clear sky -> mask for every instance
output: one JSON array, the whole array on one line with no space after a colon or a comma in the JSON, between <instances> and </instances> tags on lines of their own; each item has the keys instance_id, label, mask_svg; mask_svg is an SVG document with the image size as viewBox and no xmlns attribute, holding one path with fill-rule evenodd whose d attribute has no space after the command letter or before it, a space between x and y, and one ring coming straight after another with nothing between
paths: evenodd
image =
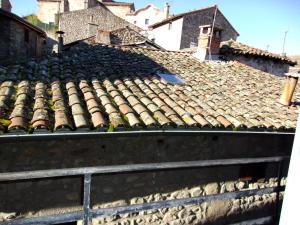
<instances>
[{"instance_id":1,"label":"clear sky","mask_svg":"<svg viewBox=\"0 0 300 225\"><path fill-rule=\"evenodd\" d=\"M223 13L240 34L238 41L259 48L266 49L269 44L269 51L281 54L283 46L283 40L285 31L288 31L285 48L288 55L300 54L300 0L215 0L170 0L168 1L171 5L171 13L179 13L187 11L217 4ZM11 0L13 7L13 12L21 16L29 14L37 11L37 0ZM162 9L165 0L120 0L118 1L134 2L136 9L138 9L151 2Z\"/></svg>"}]
</instances>

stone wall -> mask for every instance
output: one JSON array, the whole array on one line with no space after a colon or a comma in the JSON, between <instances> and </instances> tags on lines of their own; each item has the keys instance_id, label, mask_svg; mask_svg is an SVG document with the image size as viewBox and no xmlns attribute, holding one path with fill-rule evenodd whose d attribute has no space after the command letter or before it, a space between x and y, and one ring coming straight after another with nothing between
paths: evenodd
<instances>
[{"instance_id":1,"label":"stone wall","mask_svg":"<svg viewBox=\"0 0 300 225\"><path fill-rule=\"evenodd\" d=\"M194 134L169 132L158 134L154 133L122 134L99 134L75 135L69 136L65 134L60 136L44 135L33 137L28 136L24 138L14 137L1 138L0 160L0 172L24 171L41 169L83 167L90 166L127 164L210 159L257 157L262 156L289 155L293 140L293 135L243 134L218 134L200 133ZM276 165L265 165L260 175L252 174L258 178L262 176L267 178L242 182L238 181L241 176L241 167L237 166L222 168L190 169L188 170L99 176L93 176L92 183L91 199L93 208L139 203L219 193L230 191L274 185L277 181L272 178L276 175ZM82 179L80 177L43 180L34 182L0 183L0 213L17 212L17 216L45 215L80 209ZM166 224L185 224L181 221L191 220L190 224L194 224L198 221L217 221L239 213L243 213L253 208L251 205L264 213L271 213L267 210L262 210L264 206L273 201L273 197L267 196L261 197L253 196L248 199L246 198L225 202L205 203L200 205L188 207L178 207L174 209L165 209L117 217L94 220L98 223L121 224L137 223L142 224Z\"/></svg>"},{"instance_id":2,"label":"stone wall","mask_svg":"<svg viewBox=\"0 0 300 225\"><path fill-rule=\"evenodd\" d=\"M65 32L64 38L65 36L65 44L67 44L75 41L84 39L89 37L89 23L98 25L98 29L105 30L113 30L125 27L126 26L131 26L134 30L138 29L133 25L126 21L116 16L107 9L101 6L97 7L87 9L75 11L61 14L60 25L60 30Z\"/></svg>"},{"instance_id":3,"label":"stone wall","mask_svg":"<svg viewBox=\"0 0 300 225\"><path fill-rule=\"evenodd\" d=\"M56 22L55 21L55 16L59 11L60 6L58 5L60 4L59 2L43 1L38 1L38 9L37 16L40 21L47 24Z\"/></svg>"},{"instance_id":4,"label":"stone wall","mask_svg":"<svg viewBox=\"0 0 300 225\"><path fill-rule=\"evenodd\" d=\"M41 56L43 52L43 38L35 31L27 27L20 23L2 16L0 19L0 27L4 35L0 35L0 47L1 51L0 56L0 63L6 64L11 62L16 63L17 61L21 61L30 58L30 57ZM25 40L25 33L28 32L28 40Z\"/></svg>"},{"instance_id":5,"label":"stone wall","mask_svg":"<svg viewBox=\"0 0 300 225\"><path fill-rule=\"evenodd\" d=\"M191 14L184 17L182 33L181 44L180 49L189 48L190 48L190 46L191 42L196 43L198 43L198 39L200 34L200 30L199 26L208 25L213 23L214 12L214 8L210 9ZM223 29L222 34L222 40L220 41L226 41L231 39L236 40L238 34L236 32L232 27L227 20L220 11L218 11L216 19L216 25L221 28Z\"/></svg>"},{"instance_id":6,"label":"stone wall","mask_svg":"<svg viewBox=\"0 0 300 225\"><path fill-rule=\"evenodd\" d=\"M282 76L289 71L289 65L285 63L275 60L254 56L234 55L229 55L225 57L227 58L227 59L239 61L241 63L252 67L259 70L272 74L279 76Z\"/></svg>"}]
</instances>

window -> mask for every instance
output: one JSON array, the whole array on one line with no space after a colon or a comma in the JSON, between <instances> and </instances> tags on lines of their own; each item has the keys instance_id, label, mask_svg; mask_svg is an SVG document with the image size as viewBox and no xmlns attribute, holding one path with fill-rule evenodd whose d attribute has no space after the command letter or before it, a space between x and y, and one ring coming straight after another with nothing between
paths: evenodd
<instances>
[{"instance_id":1,"label":"window","mask_svg":"<svg viewBox=\"0 0 300 225\"><path fill-rule=\"evenodd\" d=\"M149 19L145 19L145 25L149 25Z\"/></svg>"},{"instance_id":2,"label":"window","mask_svg":"<svg viewBox=\"0 0 300 225\"><path fill-rule=\"evenodd\" d=\"M137 24L137 21L134 21L134 24Z\"/></svg>"},{"instance_id":3,"label":"window","mask_svg":"<svg viewBox=\"0 0 300 225\"><path fill-rule=\"evenodd\" d=\"M28 29L24 29L24 42L29 43L29 30Z\"/></svg>"},{"instance_id":4,"label":"window","mask_svg":"<svg viewBox=\"0 0 300 225\"><path fill-rule=\"evenodd\" d=\"M172 23L169 23L168 25L168 29L171 30L172 28Z\"/></svg>"},{"instance_id":5,"label":"window","mask_svg":"<svg viewBox=\"0 0 300 225\"><path fill-rule=\"evenodd\" d=\"M207 34L208 32L208 27L204 27L202 31L203 34Z\"/></svg>"},{"instance_id":6,"label":"window","mask_svg":"<svg viewBox=\"0 0 300 225\"><path fill-rule=\"evenodd\" d=\"M159 72L156 74L160 77L166 82L170 84L183 84L184 82L183 80L178 77L174 74L166 73Z\"/></svg>"}]
</instances>

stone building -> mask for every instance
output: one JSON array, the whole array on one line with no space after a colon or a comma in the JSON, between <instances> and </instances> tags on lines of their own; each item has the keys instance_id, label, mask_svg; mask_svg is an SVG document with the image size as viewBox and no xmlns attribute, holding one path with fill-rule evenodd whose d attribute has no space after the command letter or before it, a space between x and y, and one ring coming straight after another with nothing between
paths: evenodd
<instances>
[{"instance_id":1,"label":"stone building","mask_svg":"<svg viewBox=\"0 0 300 225\"><path fill-rule=\"evenodd\" d=\"M0 8L7 11L11 12L12 6L10 2L10 0L0 0Z\"/></svg>"},{"instance_id":2,"label":"stone building","mask_svg":"<svg viewBox=\"0 0 300 225\"><path fill-rule=\"evenodd\" d=\"M102 1L102 4L107 8L114 14L119 17L125 19L127 14L133 13L135 10L135 8L134 3L121 2L109 1Z\"/></svg>"},{"instance_id":3,"label":"stone building","mask_svg":"<svg viewBox=\"0 0 300 225\"><path fill-rule=\"evenodd\" d=\"M134 12L127 14L125 18L130 23L134 24L144 30L148 30L149 26L150 26L156 23L160 22L169 17L169 12L170 8L168 4L166 2L166 4L163 11L158 8L154 5L153 4L149 4L142 8Z\"/></svg>"},{"instance_id":4,"label":"stone building","mask_svg":"<svg viewBox=\"0 0 300 225\"><path fill-rule=\"evenodd\" d=\"M112 0L38 0L38 13L37 15L40 21L47 24L52 23L57 23L58 21L57 14L62 13L79 10L86 9L98 6L102 6L107 8L111 11L118 16L123 18L128 13L134 11L134 4L130 3L116 2Z\"/></svg>"},{"instance_id":5,"label":"stone building","mask_svg":"<svg viewBox=\"0 0 300 225\"><path fill-rule=\"evenodd\" d=\"M263 50L251 47L246 45L232 40L222 43L220 51L224 58L228 60L235 60L239 62L244 64L271 74L282 76L289 71L289 68L296 65L296 63L287 57L276 54Z\"/></svg>"},{"instance_id":6,"label":"stone building","mask_svg":"<svg viewBox=\"0 0 300 225\"><path fill-rule=\"evenodd\" d=\"M31 57L38 57L42 55L43 51L44 42L46 38L45 32L18 16L2 9L0 9L0 27L1 31L0 40L0 64L5 64L18 61L27 59Z\"/></svg>"},{"instance_id":7,"label":"stone building","mask_svg":"<svg viewBox=\"0 0 300 225\"><path fill-rule=\"evenodd\" d=\"M107 166L152 163L181 162L200 160L215 160L283 156L290 154L299 111L300 91L296 77L285 78L266 73L235 61L221 62L201 62L188 53L123 46L99 45L83 46L62 54L48 56L41 60L32 59L21 65L0 68L0 179L7 172L99 166ZM284 183L285 179L275 180L277 165L265 163L259 165L238 165L232 166L157 172L128 174L93 175L91 194L91 210L168 200L205 196L274 187L279 182ZM229 224L258 216L265 217L274 213L275 194L273 190L269 193L212 202L203 202L190 206L181 206L94 219L92 224L208 224ZM13 182L0 182L0 212L16 212L15 217L23 218L81 210L81 177L64 177L60 179L36 180ZM291 95L288 105L278 103L285 83L289 85L284 90Z\"/></svg>"},{"instance_id":8,"label":"stone building","mask_svg":"<svg viewBox=\"0 0 300 225\"><path fill-rule=\"evenodd\" d=\"M95 36L98 30L109 31L115 30L117 29L124 28L128 26L137 31L140 29L134 25L115 15L107 8L102 6L101 6L80 10L68 12L60 14L60 20L59 29L65 32L64 36L64 40L65 44L69 44L69 43L85 39L90 37Z\"/></svg>"},{"instance_id":9,"label":"stone building","mask_svg":"<svg viewBox=\"0 0 300 225\"><path fill-rule=\"evenodd\" d=\"M149 26L151 37L150 39L154 39L157 44L168 50L178 50L195 46L197 47L200 30L199 26L207 25L212 24L215 12L217 6L214 6L201 9L179 14L170 17L158 23ZM239 35L238 33L221 12L218 8L217 10L216 19L215 25L222 29L222 41L226 41L231 39L236 40Z\"/></svg>"}]
</instances>

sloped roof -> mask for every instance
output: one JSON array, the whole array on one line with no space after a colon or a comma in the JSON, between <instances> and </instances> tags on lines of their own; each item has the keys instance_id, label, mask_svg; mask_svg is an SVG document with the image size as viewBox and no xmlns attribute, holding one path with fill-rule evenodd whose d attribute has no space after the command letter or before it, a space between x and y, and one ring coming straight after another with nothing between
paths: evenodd
<instances>
[{"instance_id":1,"label":"sloped roof","mask_svg":"<svg viewBox=\"0 0 300 225\"><path fill-rule=\"evenodd\" d=\"M220 52L223 54L230 54L245 55L249 55L261 57L270 59L277 60L287 63L293 66L294 65L296 65L296 62L293 61L287 57L284 57L280 55L276 54L263 50L249 46L233 40L228 40L230 41L222 42Z\"/></svg>"},{"instance_id":2,"label":"sloped roof","mask_svg":"<svg viewBox=\"0 0 300 225\"><path fill-rule=\"evenodd\" d=\"M166 24L177 20L189 15L195 14L208 10L215 10L217 6L218 5L214 5L214 6L207 7L191 11L174 15L160 22L150 25L149 28L153 28L154 29L161 26ZM218 8L218 13L220 13L228 23L231 27L236 33L238 36L239 34L227 19Z\"/></svg>"},{"instance_id":3,"label":"sloped roof","mask_svg":"<svg viewBox=\"0 0 300 225\"><path fill-rule=\"evenodd\" d=\"M46 38L47 36L45 32L43 30L36 26L30 23L24 19L20 17L13 13L7 11L0 8L0 15L4 16L17 22L22 24L30 29L34 30L42 36Z\"/></svg>"},{"instance_id":4,"label":"sloped roof","mask_svg":"<svg viewBox=\"0 0 300 225\"><path fill-rule=\"evenodd\" d=\"M56 132L63 130L109 131L116 130L182 129L253 130L294 130L296 126L297 114L300 107L285 107L278 103L284 79L251 68L236 62L212 62L206 63L200 62L187 53L155 50L140 48L98 45L94 46L79 47L60 57L55 55L46 58L41 61L31 61L23 65L18 65L0 69L0 130L5 133L23 130L30 133L47 130ZM180 85L173 85L162 80L156 75L157 71L175 74L185 82ZM294 97L294 101L300 101L299 84Z\"/></svg>"},{"instance_id":5,"label":"sloped roof","mask_svg":"<svg viewBox=\"0 0 300 225\"><path fill-rule=\"evenodd\" d=\"M111 44L116 45L133 45L148 44L158 49L162 49L162 47L161 47L141 34L134 30L128 26L124 27L126 28L122 28L114 30L110 32L111 42Z\"/></svg>"}]
</instances>

